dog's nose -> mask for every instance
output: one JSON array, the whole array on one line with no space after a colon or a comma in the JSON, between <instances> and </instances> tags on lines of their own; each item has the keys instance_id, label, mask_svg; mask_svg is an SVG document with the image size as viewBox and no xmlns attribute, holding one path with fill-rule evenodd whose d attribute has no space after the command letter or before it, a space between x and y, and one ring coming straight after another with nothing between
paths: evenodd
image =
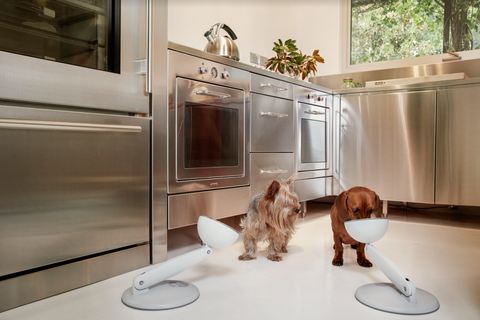
<instances>
[{"instance_id":1,"label":"dog's nose","mask_svg":"<svg viewBox=\"0 0 480 320\"><path fill-rule=\"evenodd\" d=\"M300 211L300 209L295 209L294 211L297 215Z\"/></svg>"}]
</instances>

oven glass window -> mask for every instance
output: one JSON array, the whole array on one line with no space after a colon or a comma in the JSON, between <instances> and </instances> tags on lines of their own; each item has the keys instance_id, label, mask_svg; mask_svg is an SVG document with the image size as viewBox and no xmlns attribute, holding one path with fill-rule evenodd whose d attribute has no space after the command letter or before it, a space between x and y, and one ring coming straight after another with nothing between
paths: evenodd
<instances>
[{"instance_id":1,"label":"oven glass window","mask_svg":"<svg viewBox=\"0 0 480 320\"><path fill-rule=\"evenodd\" d=\"M184 127L184 164L185 168L226 167L233 167L239 165L238 160L239 155L238 122L239 114L237 109L191 103L186 103L185 108Z\"/></svg>"},{"instance_id":2,"label":"oven glass window","mask_svg":"<svg viewBox=\"0 0 480 320\"><path fill-rule=\"evenodd\" d=\"M301 163L322 163L326 162L327 155L326 154L326 139L327 135L326 126L326 122L322 121L307 119L301 119Z\"/></svg>"},{"instance_id":3,"label":"oven glass window","mask_svg":"<svg viewBox=\"0 0 480 320\"><path fill-rule=\"evenodd\" d=\"M0 50L84 67L120 73L120 0L0 0Z\"/></svg>"}]
</instances>

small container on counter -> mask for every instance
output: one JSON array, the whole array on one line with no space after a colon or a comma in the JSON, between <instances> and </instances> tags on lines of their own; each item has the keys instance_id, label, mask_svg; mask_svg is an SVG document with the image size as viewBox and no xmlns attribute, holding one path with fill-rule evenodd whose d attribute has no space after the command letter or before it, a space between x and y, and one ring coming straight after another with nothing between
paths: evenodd
<instances>
[{"instance_id":1,"label":"small container on counter","mask_svg":"<svg viewBox=\"0 0 480 320\"><path fill-rule=\"evenodd\" d=\"M348 77L343 80L343 85L342 83L341 89L351 89L356 87L354 83L353 84L353 79L349 77Z\"/></svg>"}]
</instances>

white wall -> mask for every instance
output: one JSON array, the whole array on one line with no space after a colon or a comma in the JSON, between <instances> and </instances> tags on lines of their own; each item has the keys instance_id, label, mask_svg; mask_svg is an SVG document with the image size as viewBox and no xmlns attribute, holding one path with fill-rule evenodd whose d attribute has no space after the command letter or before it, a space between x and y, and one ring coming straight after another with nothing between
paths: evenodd
<instances>
[{"instance_id":1,"label":"white wall","mask_svg":"<svg viewBox=\"0 0 480 320\"><path fill-rule=\"evenodd\" d=\"M207 42L203 35L214 23L221 22L226 24L234 31L238 38L236 42L240 52L240 62L249 63L250 51L270 58L274 56L273 47L273 42L279 39L286 40L290 38L297 40L297 45L304 54L310 54L316 49L320 49L319 53L325 60L325 64L317 64L318 71L316 76L341 73L340 58L340 27L341 1L335 0L170 0L168 6L168 40L180 44L198 49L203 50Z\"/></svg>"}]
</instances>

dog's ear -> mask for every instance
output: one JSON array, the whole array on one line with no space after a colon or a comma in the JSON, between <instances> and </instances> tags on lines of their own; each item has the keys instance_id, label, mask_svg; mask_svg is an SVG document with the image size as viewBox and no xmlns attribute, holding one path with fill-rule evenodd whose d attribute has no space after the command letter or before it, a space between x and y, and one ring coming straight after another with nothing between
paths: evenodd
<instances>
[{"instance_id":1,"label":"dog's ear","mask_svg":"<svg viewBox=\"0 0 480 320\"><path fill-rule=\"evenodd\" d=\"M338 196L337 197L335 201L335 205L337 210L338 216L340 220L345 221L350 220L350 216L348 212L347 199L348 201L348 193L349 192L345 191Z\"/></svg>"},{"instance_id":2,"label":"dog's ear","mask_svg":"<svg viewBox=\"0 0 480 320\"><path fill-rule=\"evenodd\" d=\"M374 209L373 210L377 218L383 218L384 216L382 210L381 202L379 197L375 192L375 200L376 204Z\"/></svg>"},{"instance_id":3,"label":"dog's ear","mask_svg":"<svg viewBox=\"0 0 480 320\"><path fill-rule=\"evenodd\" d=\"M284 182L289 185L296 179L297 175L297 173L293 173L289 178L289 179Z\"/></svg>"},{"instance_id":4,"label":"dog's ear","mask_svg":"<svg viewBox=\"0 0 480 320\"><path fill-rule=\"evenodd\" d=\"M275 197L279 191L281 187L279 182L275 180L269 185L269 186L265 195L266 199L272 201L270 200L274 200Z\"/></svg>"},{"instance_id":5,"label":"dog's ear","mask_svg":"<svg viewBox=\"0 0 480 320\"><path fill-rule=\"evenodd\" d=\"M274 179L268 187L265 193L264 198L265 201L261 201L260 209L260 213L268 224L274 228L278 230L282 230L283 225L278 219L279 215L276 214L275 205L275 200L279 192L281 187L280 183Z\"/></svg>"}]
</instances>

